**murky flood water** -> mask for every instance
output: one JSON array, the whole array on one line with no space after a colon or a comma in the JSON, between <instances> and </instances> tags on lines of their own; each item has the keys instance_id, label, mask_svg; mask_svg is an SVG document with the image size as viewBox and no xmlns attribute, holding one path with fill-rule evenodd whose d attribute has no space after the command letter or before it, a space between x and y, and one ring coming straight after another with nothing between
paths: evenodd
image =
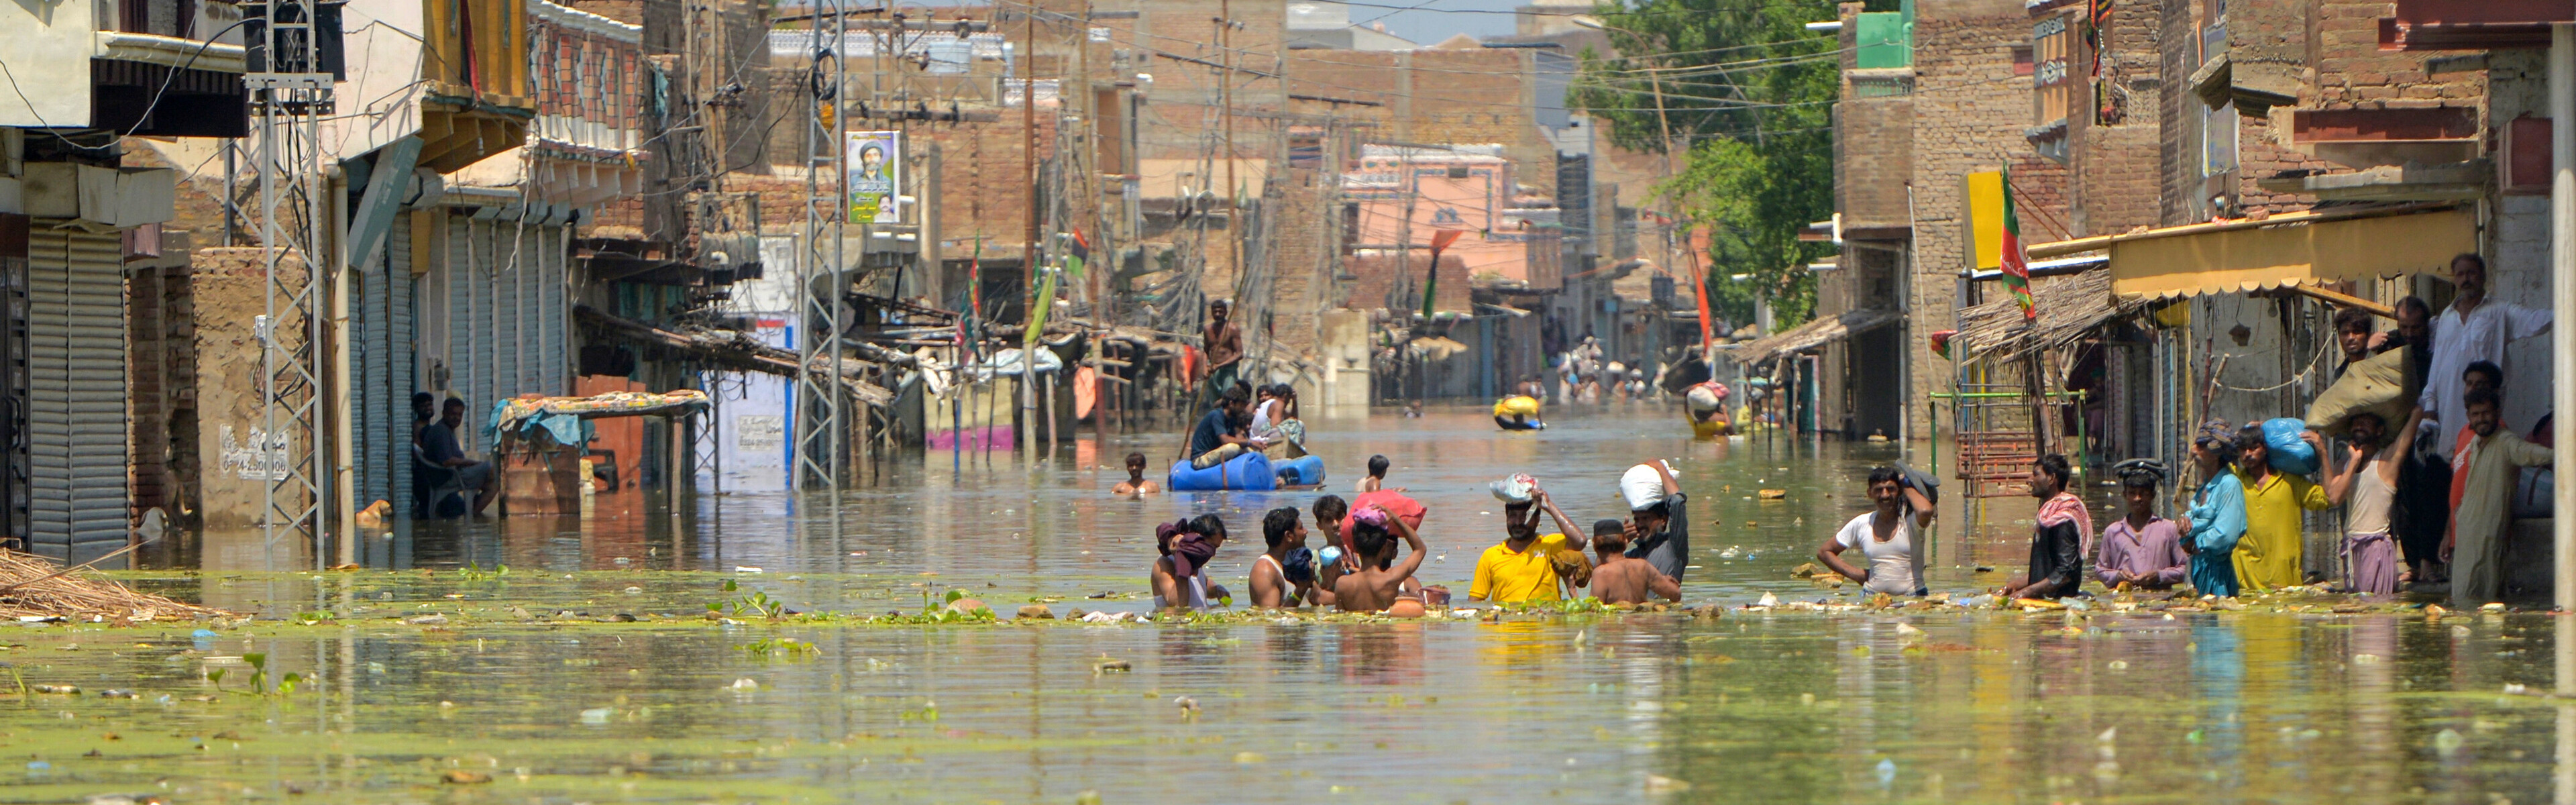
<instances>
[{"instance_id":1,"label":"murky flood water","mask_svg":"<svg viewBox=\"0 0 2576 805\"><path fill-rule=\"evenodd\" d=\"M1397 623L1244 616L1153 625L854 623L892 610L915 616L952 588L986 599L1006 617L1024 603L1141 612L1152 522L1217 511L1237 530L1213 569L1237 585L1256 550L1262 510L1309 504L1320 492L1106 498L1125 451L1169 457L1177 435L1075 446L1050 470L937 454L845 499L837 532L820 506L749 494L706 501L679 534L651 518L418 530L369 545L385 572L263 572L257 537L210 536L202 574L141 572L137 583L264 617L232 628L23 626L0 629L15 679L0 680L0 781L0 800L46 802L117 793L208 801L533 802L1081 802L1249 802L1766 801L2539 801L2552 795L2560 713L2548 700L2501 691L2550 686L2555 623L2548 615L2451 615L2258 605L2245 611L2024 613L1947 609L1539 615ZM1428 504L1426 580L1463 591L1476 554L1503 536L1486 482L1514 470L1536 474L1576 519L1619 516L1611 484L1632 462L1675 458L1690 496L1695 564L1683 584L1689 604L1857 599L1789 576L1831 529L1861 509L1857 477L1897 455L1895 446L1690 442L1668 408L1553 411L1550 431L1502 434L1476 409L1309 421L1342 493L1371 452L1391 457L1390 481ZM1980 525L1948 497L1930 575L1935 592L1990 587L2023 556L2028 504L1997 502ZM709 603L735 614L756 594L814 616L709 621ZM36 685L79 685L78 695L35 693Z\"/></svg>"}]
</instances>

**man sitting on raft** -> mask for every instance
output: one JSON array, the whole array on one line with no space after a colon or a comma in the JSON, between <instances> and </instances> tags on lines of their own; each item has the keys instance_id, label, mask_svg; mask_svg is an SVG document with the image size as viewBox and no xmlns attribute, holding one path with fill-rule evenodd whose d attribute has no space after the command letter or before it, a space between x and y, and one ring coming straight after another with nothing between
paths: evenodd
<instances>
[{"instance_id":1,"label":"man sitting on raft","mask_svg":"<svg viewBox=\"0 0 2576 805\"><path fill-rule=\"evenodd\" d=\"M1217 406L1201 418L1193 432L1189 448L1193 469L1205 469L1219 465L1249 450L1261 450L1263 442L1243 436L1244 428L1248 421L1249 393L1242 384L1226 389Z\"/></svg>"}]
</instances>

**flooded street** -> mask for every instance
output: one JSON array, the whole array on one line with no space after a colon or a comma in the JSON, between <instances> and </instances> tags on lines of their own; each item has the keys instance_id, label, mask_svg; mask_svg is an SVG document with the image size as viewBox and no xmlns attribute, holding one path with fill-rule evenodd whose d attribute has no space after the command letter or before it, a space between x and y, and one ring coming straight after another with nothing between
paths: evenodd
<instances>
[{"instance_id":1,"label":"flooded street","mask_svg":"<svg viewBox=\"0 0 2576 805\"><path fill-rule=\"evenodd\" d=\"M1632 802L1650 794L1678 802L2547 801L2555 787L2559 709L2546 699L2502 691L2550 688L2554 622L2547 614L2426 614L2383 605L2358 614L2261 602L2244 611L1975 612L1954 608L1841 611L1739 609L1769 591L1784 601L1857 602L1857 594L1791 577L1833 527L1861 510L1858 477L1898 455L1894 445L1691 442L1669 408L1563 410L1544 432L1498 434L1480 409L1437 409L1424 419L1312 417L1313 439L1343 495L1370 453L1391 458L1389 480L1427 504L1425 581L1464 591L1476 554L1504 536L1487 480L1532 472L1579 521L1621 515L1612 482L1635 461L1673 458L1691 498L1693 557L1684 603L1729 606L1717 619L1682 613L1531 614L1418 621L1237 615L1158 624L857 622L892 612L917 617L952 589L986 600L1006 618L1024 604L1142 613L1152 523L1214 510L1236 530L1213 572L1237 585L1257 550L1263 509L1309 505L1319 492L1169 494L1133 502L1105 495L1127 450L1171 456L1177 436L1086 441L1034 475L997 456L932 454L845 498L839 529L783 497L734 496L701 502L690 528L606 519L413 531L369 548L384 570L324 573L261 570L257 535L210 535L201 551L207 570L125 573L138 586L261 617L225 628L16 625L0 637L22 693L0 697L6 802L62 802L115 793L186 802L805 802ZM2017 569L2026 546L2028 502L1994 501L1983 525L1947 496L1929 574L1933 592L1974 593ZM771 599L801 614L774 621L743 612ZM1754 501L1756 489L1786 489L1786 501Z\"/></svg>"}]
</instances>

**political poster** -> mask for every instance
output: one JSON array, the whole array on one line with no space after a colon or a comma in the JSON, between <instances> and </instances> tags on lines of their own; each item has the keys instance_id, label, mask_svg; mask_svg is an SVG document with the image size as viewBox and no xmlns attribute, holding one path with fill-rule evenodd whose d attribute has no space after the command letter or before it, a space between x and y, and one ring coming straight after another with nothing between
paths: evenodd
<instances>
[{"instance_id":1,"label":"political poster","mask_svg":"<svg viewBox=\"0 0 2576 805\"><path fill-rule=\"evenodd\" d=\"M900 132L894 131L848 132L846 141L847 189L850 199L850 222L900 223L899 195L902 190Z\"/></svg>"}]
</instances>

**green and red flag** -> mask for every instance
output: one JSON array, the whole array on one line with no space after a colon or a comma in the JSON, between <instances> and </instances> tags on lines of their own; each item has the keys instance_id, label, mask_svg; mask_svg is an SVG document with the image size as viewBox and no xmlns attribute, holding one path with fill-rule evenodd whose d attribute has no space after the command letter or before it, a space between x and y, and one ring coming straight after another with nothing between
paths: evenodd
<instances>
[{"instance_id":1,"label":"green and red flag","mask_svg":"<svg viewBox=\"0 0 2576 805\"><path fill-rule=\"evenodd\" d=\"M1082 231L1077 226L1068 234L1069 244L1064 263L1067 273L1077 281L1083 278L1091 246Z\"/></svg>"},{"instance_id":2,"label":"green and red flag","mask_svg":"<svg viewBox=\"0 0 2576 805\"><path fill-rule=\"evenodd\" d=\"M1999 265L2003 283L2023 310L2026 321L2035 321L2037 315L2030 287L2030 274L2027 256L2021 239L2008 167L2003 170L2002 205L2002 231L1999 256Z\"/></svg>"},{"instance_id":3,"label":"green and red flag","mask_svg":"<svg viewBox=\"0 0 2576 805\"><path fill-rule=\"evenodd\" d=\"M1431 267L1427 274L1421 313L1427 319L1434 315L1434 307L1436 288L1437 270L1442 253L1463 234L1463 230L1441 230L1434 234L1430 244L1430 257Z\"/></svg>"}]
</instances>

